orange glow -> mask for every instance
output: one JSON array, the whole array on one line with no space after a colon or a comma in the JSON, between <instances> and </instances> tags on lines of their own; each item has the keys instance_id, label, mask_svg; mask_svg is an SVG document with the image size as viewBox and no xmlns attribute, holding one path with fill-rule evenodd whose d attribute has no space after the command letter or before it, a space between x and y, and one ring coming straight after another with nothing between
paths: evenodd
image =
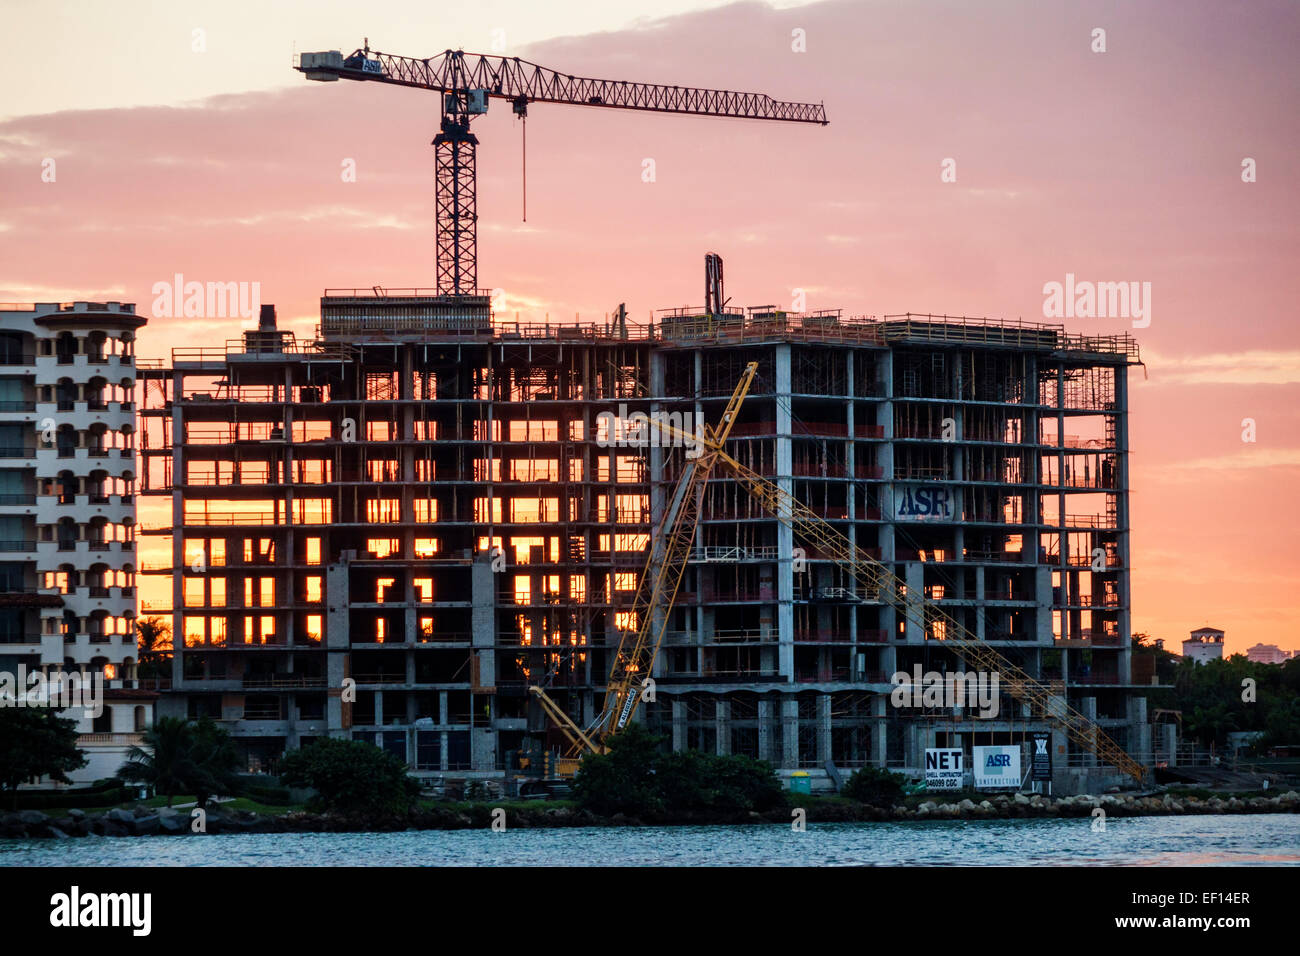
<instances>
[{"instance_id":1,"label":"orange glow","mask_svg":"<svg viewBox=\"0 0 1300 956\"><path fill-rule=\"evenodd\" d=\"M490 522L501 523L503 514L502 501L499 497L489 498L485 497L474 498L474 520L478 522ZM492 505L489 513L489 501Z\"/></svg>"},{"instance_id":2,"label":"orange glow","mask_svg":"<svg viewBox=\"0 0 1300 956\"><path fill-rule=\"evenodd\" d=\"M392 498L366 500L366 520L370 523L394 523L400 521L400 499Z\"/></svg>"},{"instance_id":3,"label":"orange glow","mask_svg":"<svg viewBox=\"0 0 1300 956\"><path fill-rule=\"evenodd\" d=\"M510 421L509 426L509 440L513 442L538 441L557 441L559 436L559 421Z\"/></svg>"},{"instance_id":4,"label":"orange glow","mask_svg":"<svg viewBox=\"0 0 1300 956\"><path fill-rule=\"evenodd\" d=\"M550 522L558 520L559 510L559 498L538 498L536 499L515 499L510 502L511 508L511 521L519 523L533 523Z\"/></svg>"},{"instance_id":5,"label":"orange glow","mask_svg":"<svg viewBox=\"0 0 1300 956\"><path fill-rule=\"evenodd\" d=\"M372 538L367 540L366 547L367 552L373 557L382 559L395 555L401 555L401 540L396 538Z\"/></svg>"}]
</instances>

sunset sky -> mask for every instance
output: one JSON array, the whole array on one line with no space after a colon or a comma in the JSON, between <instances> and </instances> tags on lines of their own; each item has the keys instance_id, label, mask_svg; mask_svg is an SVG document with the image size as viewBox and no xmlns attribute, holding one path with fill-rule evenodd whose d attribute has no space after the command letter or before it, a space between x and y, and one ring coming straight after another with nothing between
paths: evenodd
<instances>
[{"instance_id":1,"label":"sunset sky","mask_svg":"<svg viewBox=\"0 0 1300 956\"><path fill-rule=\"evenodd\" d=\"M1226 629L1229 654L1261 642L1299 649L1297 511L1300 468L1300 138L1300 5L1290 2L1005 2L643 3L118 3L5 0L0 26L9 41L0 76L0 302L124 299L149 312L156 281L256 281L287 327L310 337L324 287L433 286L432 149L438 102L431 93L360 83L312 84L290 68L294 51L372 48L422 58L451 48L516 55L578 75L766 92L781 99L826 103L827 127L532 105L528 122L528 222L521 222L521 126L501 100L479 121L479 285L503 290L504 311L531 320L599 319L623 301L639 322L653 309L701 303L703 253L721 253L734 303L789 305L800 288L810 308L842 308L849 315L925 312L1043 321L1044 284L1066 278L1151 283L1151 325L1134 330L1129 319L1061 319L1073 333L1136 335L1147 367L1131 371L1133 628L1176 643L1202 624ZM154 319L141 333L140 357L166 357L172 347L234 339L248 321ZM1243 419L1255 421L1256 441L1243 442ZM946 159L955 161L956 182L940 179ZM792 50L794 31L803 31L807 52ZM654 160L655 181L643 182L644 160ZM1242 182L1248 158L1257 181Z\"/></svg>"}]
</instances>

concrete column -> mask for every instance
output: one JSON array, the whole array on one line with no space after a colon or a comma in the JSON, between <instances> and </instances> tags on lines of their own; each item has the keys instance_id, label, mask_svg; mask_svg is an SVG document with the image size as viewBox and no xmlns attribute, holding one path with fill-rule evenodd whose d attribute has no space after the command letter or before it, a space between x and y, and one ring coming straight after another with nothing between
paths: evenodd
<instances>
[{"instance_id":1,"label":"concrete column","mask_svg":"<svg viewBox=\"0 0 1300 956\"><path fill-rule=\"evenodd\" d=\"M798 699L793 695L783 695L780 699L783 743L781 758L781 767L785 769L793 769L798 767L798 732L799 728L798 707Z\"/></svg>"},{"instance_id":2,"label":"concrete column","mask_svg":"<svg viewBox=\"0 0 1300 956\"><path fill-rule=\"evenodd\" d=\"M346 557L341 561L325 567L324 595L326 608L325 633L327 691L326 712L326 728L330 736L347 736L351 721L351 703L345 703L342 699L344 680L350 676L349 567Z\"/></svg>"},{"instance_id":3,"label":"concrete column","mask_svg":"<svg viewBox=\"0 0 1300 956\"><path fill-rule=\"evenodd\" d=\"M1150 754L1153 750L1151 735L1151 726L1148 722L1148 714L1147 699L1139 694L1128 697L1128 716L1129 752L1140 756Z\"/></svg>"},{"instance_id":4,"label":"concrete column","mask_svg":"<svg viewBox=\"0 0 1300 956\"><path fill-rule=\"evenodd\" d=\"M922 619L924 600L924 567L920 561L909 561L904 564L904 579L907 590L907 603L909 610L906 621L906 641L911 642L923 642L925 638L923 630L918 622Z\"/></svg>"},{"instance_id":5,"label":"concrete column","mask_svg":"<svg viewBox=\"0 0 1300 956\"><path fill-rule=\"evenodd\" d=\"M757 707L758 721L758 751L759 759L775 763L775 756L772 752L772 745L770 727L772 712L771 702L766 695L759 699Z\"/></svg>"},{"instance_id":6,"label":"concrete column","mask_svg":"<svg viewBox=\"0 0 1300 956\"><path fill-rule=\"evenodd\" d=\"M794 541L791 529L784 522L777 525L778 560L777 579L778 662L779 672L788 683L794 681L793 569L792 565ZM776 406L776 435L775 444L777 485L788 494L793 495L790 396L791 388L790 345L780 343L774 351Z\"/></svg>"},{"instance_id":7,"label":"concrete column","mask_svg":"<svg viewBox=\"0 0 1300 956\"><path fill-rule=\"evenodd\" d=\"M832 751L832 699L830 694L821 694L818 699L818 734L817 741L818 761L823 764L831 759Z\"/></svg>"},{"instance_id":8,"label":"concrete column","mask_svg":"<svg viewBox=\"0 0 1300 956\"><path fill-rule=\"evenodd\" d=\"M686 704L682 699L674 698L671 703L672 707L672 748L675 753L687 749Z\"/></svg>"},{"instance_id":9,"label":"concrete column","mask_svg":"<svg viewBox=\"0 0 1300 956\"><path fill-rule=\"evenodd\" d=\"M495 628L496 585L490 552L475 554L471 570L471 641L478 671L478 687L495 687L495 655L493 649L496 637Z\"/></svg>"},{"instance_id":10,"label":"concrete column","mask_svg":"<svg viewBox=\"0 0 1300 956\"><path fill-rule=\"evenodd\" d=\"M496 757L497 745L495 731L489 727L477 728L470 730L471 760L471 769L477 772L489 772L496 770Z\"/></svg>"},{"instance_id":11,"label":"concrete column","mask_svg":"<svg viewBox=\"0 0 1300 956\"><path fill-rule=\"evenodd\" d=\"M881 767L885 766L888 748L887 743L887 734L889 714L887 695L876 695L872 700L873 715L878 719L872 724L872 761L875 766Z\"/></svg>"},{"instance_id":12,"label":"concrete column","mask_svg":"<svg viewBox=\"0 0 1300 956\"><path fill-rule=\"evenodd\" d=\"M731 754L731 735L730 731L731 701L724 699L719 699L717 703L716 716L717 754L723 756Z\"/></svg>"},{"instance_id":13,"label":"concrete column","mask_svg":"<svg viewBox=\"0 0 1300 956\"><path fill-rule=\"evenodd\" d=\"M1080 698L1079 711L1091 722L1095 723L1097 715L1096 699L1093 695ZM1085 753L1084 764L1088 767L1097 767L1098 763L1096 755L1091 753Z\"/></svg>"}]
</instances>

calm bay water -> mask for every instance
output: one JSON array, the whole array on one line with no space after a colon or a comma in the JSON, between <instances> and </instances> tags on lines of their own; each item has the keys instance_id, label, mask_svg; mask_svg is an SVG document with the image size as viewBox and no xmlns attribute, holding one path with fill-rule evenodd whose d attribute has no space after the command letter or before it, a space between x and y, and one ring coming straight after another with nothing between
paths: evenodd
<instances>
[{"instance_id":1,"label":"calm bay water","mask_svg":"<svg viewBox=\"0 0 1300 956\"><path fill-rule=\"evenodd\" d=\"M1300 865L1300 814L1111 818L1104 832L1093 832L1089 819L966 821L811 825L800 834L785 826L600 828L431 831L373 834L256 834L129 838L90 837L59 840L0 840L0 866L300 866L369 865L419 866L548 865L1029 865Z\"/></svg>"}]
</instances>

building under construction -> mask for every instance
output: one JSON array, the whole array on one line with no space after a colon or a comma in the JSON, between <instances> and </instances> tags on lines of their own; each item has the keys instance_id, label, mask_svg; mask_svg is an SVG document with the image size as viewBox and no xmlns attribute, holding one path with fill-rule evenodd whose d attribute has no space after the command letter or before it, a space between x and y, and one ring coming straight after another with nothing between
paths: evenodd
<instances>
[{"instance_id":1,"label":"building under construction","mask_svg":"<svg viewBox=\"0 0 1300 956\"><path fill-rule=\"evenodd\" d=\"M258 329L223 347L175 349L169 367L142 368L142 493L171 498L172 526L144 529L169 540L171 561L143 570L170 575L175 651L172 687L159 712L218 719L233 732L255 770L322 734L369 740L407 761L415 775L444 779L513 778L521 754L560 753L567 746L528 687L539 686L581 726L595 720L654 529L691 448L622 426L639 413L684 423L714 423L749 361L759 368L726 445L729 454L833 524L857 551L891 568L912 598L943 608L945 620L909 617L849 576L835 556L808 545L723 470L706 484L686 574L672 604L640 719L678 747L766 758L782 772L824 777L865 765L920 769L924 748L1018 743L1052 726L1046 713L1005 692L996 718L978 718L970 707L895 708L889 699L895 672L954 672L964 665L943 643L954 619L1140 757L1153 749L1141 688L1153 682L1130 658L1127 370L1139 357L1131 337L1068 335L1061 326L910 315L872 319L721 305L661 313L649 327L618 319L581 327L493 322L488 297L411 290L327 290L315 339L305 343L278 329L269 306ZM1057 791L1096 787L1110 778L1095 756L1058 732L1051 742Z\"/></svg>"}]
</instances>

